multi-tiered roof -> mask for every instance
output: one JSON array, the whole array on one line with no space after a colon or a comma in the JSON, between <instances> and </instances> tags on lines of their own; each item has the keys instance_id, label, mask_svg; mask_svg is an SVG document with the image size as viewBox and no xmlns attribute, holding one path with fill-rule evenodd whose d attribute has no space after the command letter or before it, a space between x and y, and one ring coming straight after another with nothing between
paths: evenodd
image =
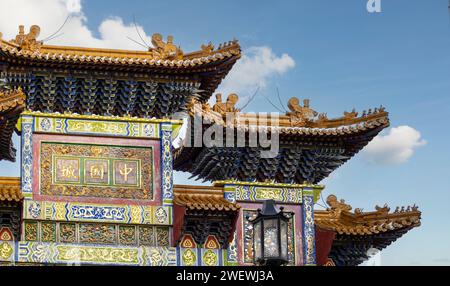
<instances>
[{"instance_id":1,"label":"multi-tiered roof","mask_svg":"<svg viewBox=\"0 0 450 286\"><path fill-rule=\"evenodd\" d=\"M14 109L16 105L27 110L49 113L73 113L90 115L123 116L146 118L166 118L177 112L185 110L187 103L194 99L201 102L206 102L228 72L241 55L240 46L236 40L224 43L215 48L212 44L202 45L199 51L185 53L178 47L173 44L173 37L169 36L165 42L160 34L153 34L152 39L153 47L146 51L137 51L57 46L47 45L37 40L40 30L39 26L32 26L29 33L25 34L22 26L15 39L8 41L3 39L0 33L0 68L2 83L14 92L0 91L0 116L4 114L6 109ZM0 124L7 124L8 132L2 130L0 139L3 143L9 140L13 124L2 117ZM0 152L0 159L14 160L14 151L8 143ZM26 102L17 102L20 87L26 96Z\"/></svg>"},{"instance_id":2,"label":"multi-tiered roof","mask_svg":"<svg viewBox=\"0 0 450 286\"><path fill-rule=\"evenodd\" d=\"M382 107L360 113L354 112L345 112L341 118L329 119L326 114L319 114L309 107L309 100L305 100L304 107L299 104L298 99L294 97L289 100L288 106L290 111L285 114L266 117L262 114L247 114L235 109L234 104L217 102L212 108L207 104L200 105L192 104L189 111L191 119L187 138L182 147L175 151L174 169L189 172L196 178L213 181L218 180L263 181L273 181L281 183L317 183L328 176L331 172L347 161L372 140L380 131L389 126L388 112ZM234 139L233 146L227 145L225 134L220 146L203 147L196 147L195 142L200 130L195 130L196 117L203 121L203 128L200 133L214 125L223 129L223 135L230 131ZM275 132L279 138L279 152L271 157L263 158L261 151L265 148L250 145L248 139L252 132L263 132L272 136ZM246 146L238 147L238 136L244 137ZM232 99L237 95L231 95Z\"/></svg>"}]
</instances>

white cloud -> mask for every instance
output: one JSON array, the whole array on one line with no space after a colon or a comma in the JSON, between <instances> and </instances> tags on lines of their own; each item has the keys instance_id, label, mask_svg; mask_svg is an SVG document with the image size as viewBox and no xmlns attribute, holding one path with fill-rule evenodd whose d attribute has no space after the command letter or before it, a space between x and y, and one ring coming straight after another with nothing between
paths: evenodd
<instances>
[{"instance_id":1,"label":"white cloud","mask_svg":"<svg viewBox=\"0 0 450 286\"><path fill-rule=\"evenodd\" d=\"M142 50L146 49L126 38L131 37L137 41L141 42L135 28L134 23L125 24L121 18L113 17L104 20L100 25L98 29L99 37L94 36L93 32L87 27L87 19L83 13L81 0L1 0L0 19L0 29L3 34L3 39L13 39L18 32L18 25L24 24L27 33L31 25L36 24L41 27L41 34L39 39L42 40L55 33L69 15L70 18L58 35L63 34L60 36L47 42L48 44L80 46ZM142 27L138 26L139 32L146 42L150 45L150 37L146 35Z\"/></svg>"},{"instance_id":2,"label":"white cloud","mask_svg":"<svg viewBox=\"0 0 450 286\"><path fill-rule=\"evenodd\" d=\"M295 67L295 61L287 54L282 54L281 56L277 56L270 47L264 46L260 46L256 47L252 47L244 51L241 59L236 64L217 90L225 95L233 92L247 96L255 91L258 87L262 88L266 87L271 77L275 75L280 75Z\"/></svg>"},{"instance_id":3,"label":"white cloud","mask_svg":"<svg viewBox=\"0 0 450 286\"><path fill-rule=\"evenodd\" d=\"M378 164L387 165L400 164L408 161L409 158L413 155L416 148L426 145L427 141L422 138L420 132L409 126L400 126L390 129L386 135L377 135L363 150L363 158L369 162Z\"/></svg>"},{"instance_id":4,"label":"white cloud","mask_svg":"<svg viewBox=\"0 0 450 286\"><path fill-rule=\"evenodd\" d=\"M137 41L142 42L132 21L127 23L118 17L110 17L102 21L95 34L87 25L88 20L84 14L81 0L1 0L0 17L0 30L3 34L3 39L12 39L18 34L18 26L24 24L27 33L30 26L36 24L41 27L41 34L39 40L45 39L56 32L70 15L70 18L55 38L46 42L47 44L107 48L141 50L147 49L126 38L130 37ZM287 54L276 55L268 46L249 47L244 51L242 57L235 65L217 91L226 95L232 92L241 94L241 100L255 91L258 87L265 88L272 77L283 74L295 66L295 61ZM151 45L151 37L147 35L141 26L137 26L139 33L148 45Z\"/></svg>"}]
</instances>

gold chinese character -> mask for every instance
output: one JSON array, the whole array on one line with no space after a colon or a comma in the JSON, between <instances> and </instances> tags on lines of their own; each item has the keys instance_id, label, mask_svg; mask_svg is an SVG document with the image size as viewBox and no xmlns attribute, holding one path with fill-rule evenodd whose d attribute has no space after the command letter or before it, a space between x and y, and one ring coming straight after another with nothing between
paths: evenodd
<instances>
[{"instance_id":1,"label":"gold chinese character","mask_svg":"<svg viewBox=\"0 0 450 286\"><path fill-rule=\"evenodd\" d=\"M104 177L104 166L102 165L92 165L90 168L90 175L92 179L101 179L101 181Z\"/></svg>"},{"instance_id":2,"label":"gold chinese character","mask_svg":"<svg viewBox=\"0 0 450 286\"><path fill-rule=\"evenodd\" d=\"M75 175L75 170L73 166L69 164L70 165L63 166L62 171L62 177L68 179L77 179L77 177Z\"/></svg>"},{"instance_id":3,"label":"gold chinese character","mask_svg":"<svg viewBox=\"0 0 450 286\"><path fill-rule=\"evenodd\" d=\"M133 170L130 166L130 168L127 168L127 164L124 164L124 166L120 171L119 169L120 174L124 177L124 181L127 182L128 180L128 176L132 171Z\"/></svg>"}]
</instances>

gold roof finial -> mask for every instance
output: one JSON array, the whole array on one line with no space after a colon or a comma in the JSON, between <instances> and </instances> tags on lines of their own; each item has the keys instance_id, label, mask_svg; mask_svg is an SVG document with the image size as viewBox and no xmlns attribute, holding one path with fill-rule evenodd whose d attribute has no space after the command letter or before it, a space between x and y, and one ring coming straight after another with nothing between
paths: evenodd
<instances>
[{"instance_id":1,"label":"gold roof finial","mask_svg":"<svg viewBox=\"0 0 450 286\"><path fill-rule=\"evenodd\" d=\"M180 48L173 44L173 36L169 35L167 38L167 42L164 42L163 37L162 35L158 33L153 33L151 41L154 47L149 49L150 52L153 52L153 56L157 58L166 59L182 59L183 57L183 52Z\"/></svg>"},{"instance_id":2,"label":"gold roof finial","mask_svg":"<svg viewBox=\"0 0 450 286\"><path fill-rule=\"evenodd\" d=\"M31 26L28 34L25 34L25 30L24 25L19 25L19 32L16 36L15 39L11 40L12 43L19 45L21 49L26 50L34 51L39 50L43 43L42 42L37 40L40 34L41 28L37 25L33 25Z\"/></svg>"},{"instance_id":3,"label":"gold roof finial","mask_svg":"<svg viewBox=\"0 0 450 286\"><path fill-rule=\"evenodd\" d=\"M309 122L311 122L315 120L319 113L310 108L310 100L308 99L304 99L303 102L303 106L300 105L300 101L297 97L293 97L289 99L288 103L288 107L290 111L286 114L291 117L291 122L292 120L293 125L303 125Z\"/></svg>"},{"instance_id":4,"label":"gold roof finial","mask_svg":"<svg viewBox=\"0 0 450 286\"><path fill-rule=\"evenodd\" d=\"M237 103L239 98L237 94L233 93L229 94L227 98L226 102L222 102L222 94L217 92L216 97L216 102L213 107L213 111L220 113L221 115L225 115L228 112L239 112L240 110L235 107Z\"/></svg>"}]
</instances>

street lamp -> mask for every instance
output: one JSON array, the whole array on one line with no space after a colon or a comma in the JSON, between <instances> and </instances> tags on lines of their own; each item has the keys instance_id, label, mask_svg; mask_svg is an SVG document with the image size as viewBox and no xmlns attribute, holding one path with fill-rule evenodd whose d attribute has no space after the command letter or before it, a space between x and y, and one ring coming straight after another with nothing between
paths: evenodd
<instances>
[{"instance_id":1,"label":"street lamp","mask_svg":"<svg viewBox=\"0 0 450 286\"><path fill-rule=\"evenodd\" d=\"M253 231L254 263L258 265L262 265L279 266L288 263L288 222L289 218L283 210L283 207L280 207L280 212L277 212L274 200L264 200L262 211L258 208L258 216L251 221L253 225Z\"/></svg>"}]
</instances>

